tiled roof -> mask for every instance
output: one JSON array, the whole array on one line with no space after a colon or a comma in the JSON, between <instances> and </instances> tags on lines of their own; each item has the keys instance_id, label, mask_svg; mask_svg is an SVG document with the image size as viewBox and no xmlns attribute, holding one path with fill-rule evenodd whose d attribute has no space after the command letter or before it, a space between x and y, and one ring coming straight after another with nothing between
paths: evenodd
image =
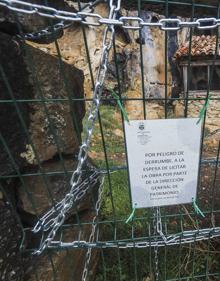
<instances>
[{"instance_id":1,"label":"tiled roof","mask_svg":"<svg viewBox=\"0 0 220 281\"><path fill-rule=\"evenodd\" d=\"M192 36L191 54L193 57L210 56L215 54L216 44L216 36L207 36L203 35L201 36ZM189 55L189 41L179 47L174 56L175 59L179 59ZM219 45L217 49L217 53L218 57L220 55L219 50Z\"/></svg>"}]
</instances>

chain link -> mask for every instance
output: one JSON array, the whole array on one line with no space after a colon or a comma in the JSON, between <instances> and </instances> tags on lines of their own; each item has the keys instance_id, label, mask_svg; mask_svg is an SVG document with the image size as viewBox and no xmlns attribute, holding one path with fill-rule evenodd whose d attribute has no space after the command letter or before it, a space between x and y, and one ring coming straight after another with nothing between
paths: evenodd
<instances>
[{"instance_id":1,"label":"chain link","mask_svg":"<svg viewBox=\"0 0 220 281\"><path fill-rule=\"evenodd\" d=\"M159 231L160 236L163 238L164 242L165 240L163 236L162 236L160 232L162 232L162 225L160 213L160 208L158 207L154 209L153 223L154 229L154 237L155 235L155 238ZM155 273L155 281L159 281L159 275L158 258L158 245L155 245L154 248L154 255Z\"/></svg>"},{"instance_id":2,"label":"chain link","mask_svg":"<svg viewBox=\"0 0 220 281\"><path fill-rule=\"evenodd\" d=\"M144 26L153 27L159 27L161 30L168 31L178 30L184 27L193 28L204 29L213 29L220 26L220 19L214 18L213 17L207 18L199 18L194 21L190 21L186 22L181 20L177 18L165 18L161 19L157 22L152 23L150 22L145 22L142 18L138 17L121 17L117 19L109 17L110 18L105 18L98 14L82 12L72 12L64 11L42 5L34 4L17 0L0 0L0 6L6 7L10 10L21 13L30 14L37 14L44 17L63 20L67 21L76 22L86 25L91 26L96 26L105 25L113 27L114 26L120 26L125 29L141 30ZM115 6L115 12L119 11L121 0L118 0L114 6L114 0L110 0L110 7Z\"/></svg>"},{"instance_id":3,"label":"chain link","mask_svg":"<svg viewBox=\"0 0 220 281\"><path fill-rule=\"evenodd\" d=\"M44 231L49 231L47 230L54 226L55 222L52 218L60 212L65 203L67 204L72 199L76 202L82 199L87 192L90 187L90 186L94 186L99 180L99 172L95 171L86 179L80 184L77 187L72 194L67 194L66 200L64 203L64 199L56 205L41 218L40 219L37 223L33 229L33 232L36 233L42 230L42 225L44 225Z\"/></svg>"},{"instance_id":4,"label":"chain link","mask_svg":"<svg viewBox=\"0 0 220 281\"><path fill-rule=\"evenodd\" d=\"M101 202L103 190L104 180L104 175L101 180L101 182L98 193L98 197L97 201L95 205L95 216L93 217L92 226L92 230L89 239L88 243L94 243L97 224L97 220L99 213L101 205ZM91 261L92 248L88 248L86 255L84 267L82 275L82 281L86 281L87 279L89 269L90 259Z\"/></svg>"},{"instance_id":5,"label":"chain link","mask_svg":"<svg viewBox=\"0 0 220 281\"><path fill-rule=\"evenodd\" d=\"M51 26L49 26L39 31L34 32L30 33L26 33L21 36L22 35L17 35L18 38L25 40L35 41L41 39L45 39L43 38L50 39L50 38L53 40L57 33L62 31L69 27L74 23L71 21L62 20L62 21ZM82 16L85 15L92 15L89 13L82 12L86 9L90 9L90 11L93 11L95 6L99 4L103 0L97 0L93 2L90 2L82 7L78 13ZM96 25L94 23L90 25Z\"/></svg>"},{"instance_id":6,"label":"chain link","mask_svg":"<svg viewBox=\"0 0 220 281\"><path fill-rule=\"evenodd\" d=\"M126 242L120 241L108 241L100 242L102 241L97 241L93 243L90 243L86 241L75 241L71 242L53 241L50 244L49 248L59 247L59 249L72 248L118 248L122 249L129 248L141 248L156 247L154 246L160 247L177 245L182 244L188 244L220 237L220 227L212 227L214 228L201 229L186 231L180 233L176 233L168 236L166 236L166 241L159 236L154 237L148 237L145 239L136 238L129 239L131 240Z\"/></svg>"},{"instance_id":7,"label":"chain link","mask_svg":"<svg viewBox=\"0 0 220 281\"><path fill-rule=\"evenodd\" d=\"M20 38L20 39L33 41L46 38L54 38L58 32L62 31L67 28L71 26L72 24L72 22L70 23L63 21L62 21L58 23L53 25L54 26L49 26L39 31L31 33L26 33L23 35L17 35L16 37Z\"/></svg>"},{"instance_id":8,"label":"chain link","mask_svg":"<svg viewBox=\"0 0 220 281\"><path fill-rule=\"evenodd\" d=\"M79 149L78 160L77 167L72 176L70 182L71 187L70 191L66 194L63 200L57 204L57 208L53 208L45 215L41 218L33 229L34 233L41 231L45 232L49 230L47 237L41 244L39 248L35 253L40 254L44 249L50 245L55 236L57 231L63 223L65 219L66 214L76 201L76 195L79 190L79 185L82 175L82 168L84 163L87 158L87 153L90 146L91 137L92 135L100 104L103 83L106 75L109 52L113 44L114 30L114 26L107 26L104 32L103 39L101 60L96 79L96 81L93 93L93 100L85 127L86 129L82 144ZM117 11L120 5L120 0L118 0L117 5L113 5L113 0L111 0L110 3L109 19L115 19ZM83 197L86 191L82 192L82 189L80 189Z\"/></svg>"}]
</instances>

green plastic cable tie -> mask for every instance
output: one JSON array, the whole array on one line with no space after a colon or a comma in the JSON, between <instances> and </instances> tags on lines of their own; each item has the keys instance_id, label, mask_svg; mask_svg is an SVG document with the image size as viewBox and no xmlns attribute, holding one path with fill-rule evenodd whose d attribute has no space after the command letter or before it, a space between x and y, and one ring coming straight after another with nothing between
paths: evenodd
<instances>
[{"instance_id":1,"label":"green plastic cable tie","mask_svg":"<svg viewBox=\"0 0 220 281\"><path fill-rule=\"evenodd\" d=\"M195 199L193 197L192 199L193 207L195 211L198 215L201 215L204 219L205 215L204 214L196 203Z\"/></svg>"},{"instance_id":2,"label":"green plastic cable tie","mask_svg":"<svg viewBox=\"0 0 220 281\"><path fill-rule=\"evenodd\" d=\"M212 97L211 93L209 96L208 94L208 97L205 102L201 110L200 111L199 116L199 120L197 122L198 125L202 119L203 120L205 113L209 105L210 99Z\"/></svg>"},{"instance_id":3,"label":"green plastic cable tie","mask_svg":"<svg viewBox=\"0 0 220 281\"><path fill-rule=\"evenodd\" d=\"M112 92L111 93L116 100L119 107L122 113L125 120L129 123L129 121L127 113L120 100L117 94L111 89L108 89Z\"/></svg>"},{"instance_id":4,"label":"green plastic cable tie","mask_svg":"<svg viewBox=\"0 0 220 281\"><path fill-rule=\"evenodd\" d=\"M129 217L128 218L125 223L127 224L128 223L132 220L133 220L133 218L135 214L137 204L135 203L131 213Z\"/></svg>"}]
</instances>

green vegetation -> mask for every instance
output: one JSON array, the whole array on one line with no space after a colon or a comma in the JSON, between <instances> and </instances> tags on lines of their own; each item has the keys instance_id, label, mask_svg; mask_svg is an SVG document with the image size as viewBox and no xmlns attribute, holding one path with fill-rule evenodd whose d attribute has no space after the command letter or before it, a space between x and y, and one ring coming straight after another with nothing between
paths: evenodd
<instances>
[{"instance_id":1,"label":"green vegetation","mask_svg":"<svg viewBox=\"0 0 220 281\"><path fill-rule=\"evenodd\" d=\"M91 144L90 156L95 162L99 167L105 167L105 156L104 151L106 151L108 161L110 165L124 165L125 161L125 153L124 138L121 117L120 112L117 108L110 106L103 105L100 109L101 122L96 122L94 129L94 132ZM105 144L103 144L103 137L104 141ZM101 135L103 131L103 136Z\"/></svg>"},{"instance_id":2,"label":"green vegetation","mask_svg":"<svg viewBox=\"0 0 220 281\"><path fill-rule=\"evenodd\" d=\"M104 190L102 200L101 215L103 223L100 227L100 236L102 241L107 241L125 239L131 239L133 234L136 237L147 237L149 228L153 231L152 220L152 212L148 209L136 210L134 220L127 224L125 222L131 212L131 206L129 193L128 172L124 168L110 173L110 175L105 177ZM202 277L197 278L193 276L205 275L208 272L214 272L218 271L218 253L220 253L216 248L218 245L215 240L211 240L190 244L165 247L158 249L159 271L160 280L204 280L211 281L218 280L217 277ZM155 263L155 257L154 248L130 249L121 249L117 248L111 249L104 249L100 250L100 259L96 276L95 281L113 281L117 280L122 281L154 281ZM102 137L99 122L95 125L91 148L90 156L95 162L97 166L106 169L106 164L111 168L117 166L123 167L126 163L123 131L120 111L118 107L102 105L100 109L101 120L101 124L103 131L105 146L103 147ZM166 209L166 214L177 214L176 216L163 219L163 227L168 227L169 231L174 233L181 232L182 226L186 229L191 229L197 226L202 227L201 222L196 215L194 216L182 218L180 213L184 213L184 209L180 206ZM106 157L105 159L104 148L106 152ZM183 276L189 276L184 279Z\"/></svg>"}]
</instances>

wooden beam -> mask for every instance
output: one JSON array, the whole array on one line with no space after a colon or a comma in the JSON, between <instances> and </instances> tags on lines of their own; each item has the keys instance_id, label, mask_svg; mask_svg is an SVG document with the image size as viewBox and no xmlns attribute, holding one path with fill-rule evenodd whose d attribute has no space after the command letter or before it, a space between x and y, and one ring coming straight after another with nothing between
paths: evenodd
<instances>
[{"instance_id":1,"label":"wooden beam","mask_svg":"<svg viewBox=\"0 0 220 281\"><path fill-rule=\"evenodd\" d=\"M195 61L191 61L190 64L192 66L200 66L215 65L220 65L220 59L212 60L206 60L208 59L200 60L202 59ZM179 62L179 65L182 66L188 66L188 64L189 64L187 60L185 61L183 61Z\"/></svg>"}]
</instances>

